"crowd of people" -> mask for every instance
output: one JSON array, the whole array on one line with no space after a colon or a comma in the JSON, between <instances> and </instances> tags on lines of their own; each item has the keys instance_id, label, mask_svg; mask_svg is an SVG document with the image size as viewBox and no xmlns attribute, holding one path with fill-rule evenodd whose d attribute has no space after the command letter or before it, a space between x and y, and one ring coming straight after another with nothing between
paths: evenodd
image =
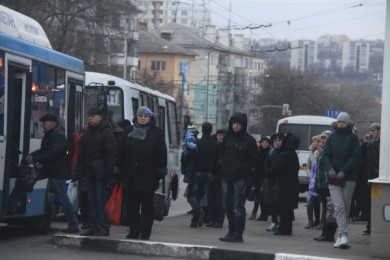
<instances>
[{"instance_id":1,"label":"crowd of people","mask_svg":"<svg viewBox=\"0 0 390 260\"><path fill-rule=\"evenodd\" d=\"M196 126L189 124L183 140L181 166L183 181L187 183L186 196L191 208L190 228L208 227L223 228L226 215L228 231L220 240L224 242L242 242L247 217L245 205L250 192L254 203L249 220L268 221L270 215L272 222L266 230L276 235L289 236L293 233L294 210L298 207L299 184L298 175L300 165L296 151L299 145L299 138L291 133L275 133L270 138L263 136L258 142L247 131L248 120L245 113L237 112L230 118L228 128L218 130L213 134L213 125L207 121L202 124L200 139ZM79 180L81 222L81 236L110 236L110 223L104 210L107 199L107 186L113 178L123 183L124 222L130 227L126 238L148 240L152 234L154 193L159 188L159 180L167 174L167 148L162 130L157 127L153 111L143 106L138 108L132 123L128 120L121 120L115 132L103 118L103 111L95 107L88 111L88 123L74 138L74 155L72 159L73 181ZM329 129L313 137L306 169L310 178L306 202L308 222L305 229L322 229L321 235L313 240L320 241L333 241L335 248L347 249L351 247L348 235L348 221L358 219L367 221L367 229L363 235L370 235L370 187L367 180L379 177L380 123L370 124L370 133L359 140L349 115L342 111ZM40 149L31 153L25 158L28 164L42 164L42 174L50 179L63 207L68 224L65 233L80 233L79 224L73 207L66 194L65 181L67 177L65 162L66 139L59 126L55 115L47 114L40 119L45 132ZM21 194L17 185L10 195L9 213L15 213Z\"/></svg>"},{"instance_id":2,"label":"crowd of people","mask_svg":"<svg viewBox=\"0 0 390 260\"><path fill-rule=\"evenodd\" d=\"M191 139L196 149L186 145L189 140L184 140L184 149L188 152L182 161L182 166L194 165L203 161L202 157L207 158L211 167L201 170L197 167L186 167L186 180L188 187L187 201L191 204L193 217L189 226L193 228L201 227L205 222L208 227L222 227L226 215L228 222L228 234L219 240L231 242L243 242L246 214L245 205L246 199L250 197L255 202L248 220L267 221L271 215L271 224L265 230L276 235L291 235L293 231L294 211L298 206L299 185L298 174L300 166L296 151L300 140L292 133L275 133L270 138L262 137L257 143L247 132L247 119L244 113L236 113L230 119L227 131L218 130L215 138L222 132L227 134L214 142L220 146L212 149L208 145L207 153L197 145L205 138L211 143L210 132L211 126L207 123L202 125L202 138L198 140L196 129L191 125L188 130L192 132ZM306 202L308 223L304 228L321 230L322 234L313 240L334 242L334 248L349 249L351 245L348 235L348 222L359 220L367 221L367 228L362 235L370 235L370 187L368 180L379 177L379 160L380 124L374 123L370 125L370 133L359 140L353 123L346 112L341 112L329 129L312 137L312 142L309 148L310 154L307 164L307 172L310 177ZM269 186L277 186L277 202L272 204L267 203ZM199 181L198 175L207 171L206 177ZM260 207L260 216L256 217ZM222 207L217 203L222 200ZM211 155L218 152L218 156ZM200 181L202 187L199 191Z\"/></svg>"}]
</instances>

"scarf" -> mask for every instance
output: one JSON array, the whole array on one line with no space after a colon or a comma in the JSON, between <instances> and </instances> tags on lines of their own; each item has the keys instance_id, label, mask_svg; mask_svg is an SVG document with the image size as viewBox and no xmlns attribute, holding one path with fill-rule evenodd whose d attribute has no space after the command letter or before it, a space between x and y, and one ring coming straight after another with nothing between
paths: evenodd
<instances>
[{"instance_id":1,"label":"scarf","mask_svg":"<svg viewBox=\"0 0 390 260\"><path fill-rule=\"evenodd\" d=\"M136 123L134 128L133 131L127 136L129 137L141 140L145 140L147 134L147 130L149 130L151 126L149 123L145 125L141 125L137 123Z\"/></svg>"}]
</instances>

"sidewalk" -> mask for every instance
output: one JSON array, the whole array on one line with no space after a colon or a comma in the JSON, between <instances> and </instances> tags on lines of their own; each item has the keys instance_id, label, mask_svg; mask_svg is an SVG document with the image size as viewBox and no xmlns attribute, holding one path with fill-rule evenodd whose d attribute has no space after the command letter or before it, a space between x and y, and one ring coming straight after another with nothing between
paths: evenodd
<instances>
[{"instance_id":1,"label":"sidewalk","mask_svg":"<svg viewBox=\"0 0 390 260\"><path fill-rule=\"evenodd\" d=\"M295 214L296 220L293 225L293 236L281 237L265 231L270 222L247 220L244 236L244 243L228 243L219 241L219 237L226 235L227 231L227 222L222 229L205 227L194 229L189 227L191 215L186 214L166 218L161 222L155 221L150 241L129 240L125 238L128 232L128 227L112 226L110 237L85 237L58 233L53 236L54 243L61 246L70 246L94 250L146 255L204 259L221 259L225 260L232 259L238 260L251 259L321 259L326 258L349 259L376 259L370 257L370 237L361 235L365 228L366 222L349 223L349 234L352 246L349 250L333 249L333 243L313 241L313 238L320 235L321 231L314 229L309 230L304 228L307 221L305 203L300 202ZM60 228L65 227L64 223L55 222L53 227ZM247 206L247 213L254 203L248 201Z\"/></svg>"}]
</instances>

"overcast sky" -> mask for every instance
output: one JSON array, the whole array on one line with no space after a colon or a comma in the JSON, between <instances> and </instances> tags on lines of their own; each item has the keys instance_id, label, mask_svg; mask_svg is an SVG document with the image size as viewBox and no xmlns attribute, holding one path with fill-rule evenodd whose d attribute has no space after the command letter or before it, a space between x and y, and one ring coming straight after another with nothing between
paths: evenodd
<instances>
[{"instance_id":1,"label":"overcast sky","mask_svg":"<svg viewBox=\"0 0 390 260\"><path fill-rule=\"evenodd\" d=\"M251 33L253 38L269 38L285 40L307 39L316 40L320 36L326 34L344 34L350 37L351 40L366 39L384 39L385 27L386 0L367 0L363 1L341 0L204 0L212 11L211 16L212 21L218 28L227 27L229 18L231 19L232 28L241 29L247 27L265 26L257 29L232 30L233 33L238 34L242 33L249 36ZM197 3L202 3L202 0L191 0ZM231 11L229 13L229 6L231 1Z\"/></svg>"}]
</instances>

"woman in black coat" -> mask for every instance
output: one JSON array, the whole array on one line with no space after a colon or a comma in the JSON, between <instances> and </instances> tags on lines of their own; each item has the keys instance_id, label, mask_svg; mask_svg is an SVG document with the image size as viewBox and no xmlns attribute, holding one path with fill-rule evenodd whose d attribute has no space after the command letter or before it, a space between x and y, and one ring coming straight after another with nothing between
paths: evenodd
<instances>
[{"instance_id":1,"label":"woman in black coat","mask_svg":"<svg viewBox=\"0 0 390 260\"><path fill-rule=\"evenodd\" d=\"M292 233L293 210L298 207L299 183L298 177L299 167L299 160L295 151L298 147L299 143L299 138L291 134L287 134L283 139L279 154L278 154L270 171L270 174L279 187L279 203L277 207L280 219L279 229L273 234L278 235L291 235Z\"/></svg>"},{"instance_id":2,"label":"woman in black coat","mask_svg":"<svg viewBox=\"0 0 390 260\"><path fill-rule=\"evenodd\" d=\"M137 111L137 117L133 120L134 126L133 131L126 136L124 140L123 154L119 156L119 166L120 164L123 180L124 194L127 200L127 207L129 219L130 231L126 238L148 240L151 234L153 222L153 203L154 191L158 189L159 185L159 181L166 174L167 160L167 148L162 130L155 126L156 120L152 112L149 108L142 106Z\"/></svg>"}]
</instances>

